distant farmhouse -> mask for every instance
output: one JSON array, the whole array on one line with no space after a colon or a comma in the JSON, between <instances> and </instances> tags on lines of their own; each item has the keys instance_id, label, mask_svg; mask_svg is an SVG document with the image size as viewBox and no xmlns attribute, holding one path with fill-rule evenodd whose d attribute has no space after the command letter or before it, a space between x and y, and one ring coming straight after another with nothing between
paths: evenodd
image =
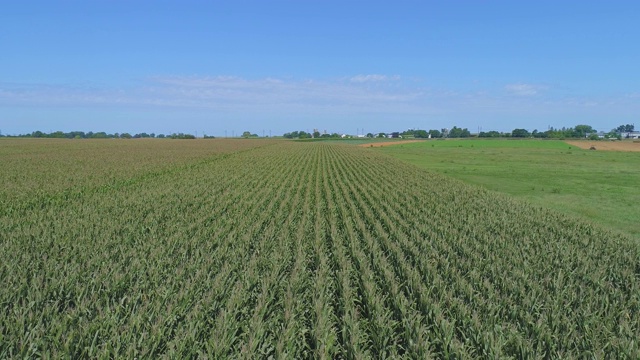
<instances>
[{"instance_id":1,"label":"distant farmhouse","mask_svg":"<svg viewBox=\"0 0 640 360\"><path fill-rule=\"evenodd\" d=\"M616 132L620 139L640 139L640 131L626 131L624 132ZM596 133L586 133L585 136L586 138L590 138L594 135L597 135L598 138L603 139L608 138L606 137L611 136L612 133L606 133L602 131L600 131Z\"/></svg>"},{"instance_id":2,"label":"distant farmhouse","mask_svg":"<svg viewBox=\"0 0 640 360\"><path fill-rule=\"evenodd\" d=\"M623 139L640 139L640 131L633 131L629 132L620 132L620 137Z\"/></svg>"}]
</instances>

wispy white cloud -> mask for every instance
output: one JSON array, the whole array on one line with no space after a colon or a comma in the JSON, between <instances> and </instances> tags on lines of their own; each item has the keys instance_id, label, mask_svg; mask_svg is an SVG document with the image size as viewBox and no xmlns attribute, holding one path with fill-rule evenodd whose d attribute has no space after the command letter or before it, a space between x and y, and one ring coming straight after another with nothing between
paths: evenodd
<instances>
[{"instance_id":1,"label":"wispy white cloud","mask_svg":"<svg viewBox=\"0 0 640 360\"><path fill-rule=\"evenodd\" d=\"M521 96L534 96L539 94L543 91L548 89L548 87L543 85L530 84L522 83L516 83L512 84L508 84L504 87L507 92L512 95Z\"/></svg>"},{"instance_id":2,"label":"wispy white cloud","mask_svg":"<svg viewBox=\"0 0 640 360\"><path fill-rule=\"evenodd\" d=\"M640 110L639 93L616 96L573 96L549 91L549 86L527 83L516 83L491 87L473 86L473 90L459 87L429 87L425 81L386 75L358 75L351 77L324 79L267 78L246 78L234 76L164 76L148 77L129 87L115 87L103 86L0 83L0 106L29 108L31 112L37 108L48 114L56 107L66 107L72 111L79 107L101 113L106 109L116 109L123 112L134 111L145 113L179 114L181 121L195 114L207 114L208 118L245 120L247 124L254 119L334 119L335 127L344 126L345 119L358 119L371 128L376 120L382 129L392 122L411 119L411 126L428 126L435 119L460 126L505 126L504 131L518 119L556 123L552 119L610 117L612 113L621 118Z\"/></svg>"},{"instance_id":3,"label":"wispy white cloud","mask_svg":"<svg viewBox=\"0 0 640 360\"><path fill-rule=\"evenodd\" d=\"M256 112L268 110L285 112L301 109L319 111L329 109L345 111L372 111L386 109L390 111L400 111L423 96L423 91L415 87L381 86L370 87L365 84L372 81L382 82L382 78L391 79L395 77L380 75L371 76L367 75L360 82L349 79L308 80L268 78L251 79L232 76L157 76L146 79L134 87L123 89L70 86L32 85L0 84L0 103L23 104L90 106L100 104L128 105L135 106L161 106L191 108L203 108L229 111Z\"/></svg>"},{"instance_id":4,"label":"wispy white cloud","mask_svg":"<svg viewBox=\"0 0 640 360\"><path fill-rule=\"evenodd\" d=\"M373 89L349 82L338 80L321 81L317 80L300 80L268 78L258 79L248 79L236 77L198 77L169 76L151 78L146 86L146 92L154 94L156 98L163 99L169 105L181 106L185 101L191 106L215 107L244 106L295 107L306 106L320 107L324 106L365 107L373 105L400 103L411 101L417 98L420 92L415 89L402 89L380 88Z\"/></svg>"},{"instance_id":5,"label":"wispy white cloud","mask_svg":"<svg viewBox=\"0 0 640 360\"><path fill-rule=\"evenodd\" d=\"M387 81L398 80L401 78L400 77L396 75L392 76L376 74L370 74L368 75L357 75L350 78L349 80L354 83L376 82Z\"/></svg>"},{"instance_id":6,"label":"wispy white cloud","mask_svg":"<svg viewBox=\"0 0 640 360\"><path fill-rule=\"evenodd\" d=\"M126 98L122 92L114 89L103 89L94 87L73 85L27 84L0 84L0 101L6 104L17 105L31 104L56 105L100 104L101 103L122 103Z\"/></svg>"}]
</instances>

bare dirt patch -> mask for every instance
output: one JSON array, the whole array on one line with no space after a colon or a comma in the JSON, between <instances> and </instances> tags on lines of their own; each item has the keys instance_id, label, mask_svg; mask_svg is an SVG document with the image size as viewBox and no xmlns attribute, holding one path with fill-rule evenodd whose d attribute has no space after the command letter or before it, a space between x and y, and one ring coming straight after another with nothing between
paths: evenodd
<instances>
[{"instance_id":1,"label":"bare dirt patch","mask_svg":"<svg viewBox=\"0 0 640 360\"><path fill-rule=\"evenodd\" d=\"M357 146L364 147L382 147L395 145L411 143L418 142L422 142L426 140L399 140L397 141L389 141L373 143L362 144Z\"/></svg>"},{"instance_id":2,"label":"bare dirt patch","mask_svg":"<svg viewBox=\"0 0 640 360\"><path fill-rule=\"evenodd\" d=\"M576 146L583 149L589 149L593 147L598 151L615 151L636 152L640 152L640 143L632 140L618 141L613 141L603 140L599 141L577 140L572 141L566 141L568 144Z\"/></svg>"}]
</instances>

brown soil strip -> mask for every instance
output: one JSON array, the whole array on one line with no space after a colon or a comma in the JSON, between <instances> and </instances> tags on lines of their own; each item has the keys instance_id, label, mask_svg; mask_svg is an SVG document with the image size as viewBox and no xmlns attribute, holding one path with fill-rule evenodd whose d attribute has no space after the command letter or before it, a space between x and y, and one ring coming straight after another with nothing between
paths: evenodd
<instances>
[{"instance_id":1,"label":"brown soil strip","mask_svg":"<svg viewBox=\"0 0 640 360\"><path fill-rule=\"evenodd\" d=\"M357 146L364 147L379 147L390 146L394 145L411 143L418 142L422 142L426 140L399 140L397 141L380 142L368 143L359 145Z\"/></svg>"},{"instance_id":2,"label":"brown soil strip","mask_svg":"<svg viewBox=\"0 0 640 360\"><path fill-rule=\"evenodd\" d=\"M568 144L576 146L583 149L589 149L593 146L597 151L601 150L606 151L615 151L636 152L640 152L640 143L632 140L617 141L603 140L598 141L580 140L574 140L572 141L566 141Z\"/></svg>"}]
</instances>

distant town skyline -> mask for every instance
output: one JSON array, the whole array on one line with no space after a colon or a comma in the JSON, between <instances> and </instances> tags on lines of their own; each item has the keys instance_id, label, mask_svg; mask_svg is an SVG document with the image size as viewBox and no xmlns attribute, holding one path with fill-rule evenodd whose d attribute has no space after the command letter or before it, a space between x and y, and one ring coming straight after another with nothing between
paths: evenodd
<instances>
[{"instance_id":1,"label":"distant town skyline","mask_svg":"<svg viewBox=\"0 0 640 360\"><path fill-rule=\"evenodd\" d=\"M421 1L275 1L266 2L120 1L11 2L4 4L0 17L0 130L4 134L63 131L184 133L220 136L246 131L279 135L292 131L317 129L352 134L361 131L374 133L410 129L437 129L462 126L472 131L510 131L516 128L544 131L550 126L557 128L587 124L602 132L623 124L639 123L640 113L640 48L635 45L640 35L637 19L640 3L631 1L594 2L590 1L459 1L451 2Z\"/></svg>"}]
</instances>

